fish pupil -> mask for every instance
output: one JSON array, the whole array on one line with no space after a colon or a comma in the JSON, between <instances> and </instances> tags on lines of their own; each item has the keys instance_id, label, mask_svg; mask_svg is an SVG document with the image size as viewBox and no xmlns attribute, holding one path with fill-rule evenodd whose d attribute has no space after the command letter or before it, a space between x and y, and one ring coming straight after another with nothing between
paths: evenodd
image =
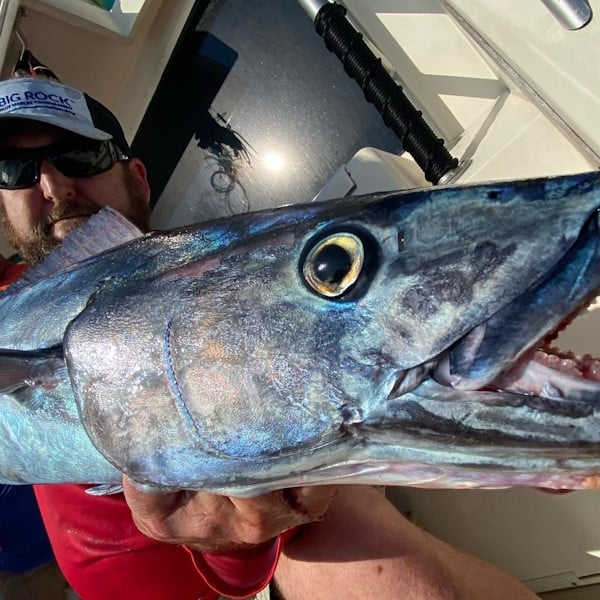
<instances>
[{"instance_id":1,"label":"fish pupil","mask_svg":"<svg viewBox=\"0 0 600 600\"><path fill-rule=\"evenodd\" d=\"M332 284L341 282L350 270L352 265L352 261L348 252L339 246L331 244L323 248L318 254L315 266L315 274L321 282Z\"/></svg>"}]
</instances>

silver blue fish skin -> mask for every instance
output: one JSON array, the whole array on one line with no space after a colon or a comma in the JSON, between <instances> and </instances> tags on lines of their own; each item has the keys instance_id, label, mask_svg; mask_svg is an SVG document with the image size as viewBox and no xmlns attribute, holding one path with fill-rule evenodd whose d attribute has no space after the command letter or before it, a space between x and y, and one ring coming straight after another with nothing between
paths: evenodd
<instances>
[{"instance_id":1,"label":"silver blue fish skin","mask_svg":"<svg viewBox=\"0 0 600 600\"><path fill-rule=\"evenodd\" d=\"M119 472L94 447L82 426L64 360L57 356L32 355L15 352L3 352L0 361L3 369L20 374L21 380L8 381L6 374L2 378L4 387L0 392L0 430L2 437L0 444L0 477L4 483L19 483L94 482L119 481Z\"/></svg>"},{"instance_id":2,"label":"silver blue fish skin","mask_svg":"<svg viewBox=\"0 0 600 600\"><path fill-rule=\"evenodd\" d=\"M251 213L172 232L150 234L0 295L0 347L27 352L62 348L83 430L104 459L139 482L160 487L200 489L244 497L287 486L337 481L449 487L502 487L519 484L552 487L594 487L600 474L600 383L576 378L537 391L496 388L495 383L549 331L594 294L600 285L598 210L600 205L600 173L592 173L556 178L381 194ZM100 463L76 474L79 482L112 483L115 477L98 478ZM15 480L0 453L0 481ZM38 472L18 474L20 481L39 477Z\"/></svg>"}]
</instances>

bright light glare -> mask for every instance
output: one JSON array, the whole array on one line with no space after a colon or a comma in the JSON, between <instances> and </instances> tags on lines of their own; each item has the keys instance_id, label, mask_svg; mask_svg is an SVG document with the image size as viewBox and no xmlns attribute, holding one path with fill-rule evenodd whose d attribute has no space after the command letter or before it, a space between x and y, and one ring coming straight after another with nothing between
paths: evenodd
<instances>
[{"instance_id":1,"label":"bright light glare","mask_svg":"<svg viewBox=\"0 0 600 600\"><path fill-rule=\"evenodd\" d=\"M279 153L273 152L267 152L263 158L263 162L266 168L274 172L280 171L283 167L285 161L283 157Z\"/></svg>"},{"instance_id":2,"label":"bright light glare","mask_svg":"<svg viewBox=\"0 0 600 600\"><path fill-rule=\"evenodd\" d=\"M600 550L589 550L591 551L587 551L587 555L588 554L597 558L600 558Z\"/></svg>"}]
</instances>

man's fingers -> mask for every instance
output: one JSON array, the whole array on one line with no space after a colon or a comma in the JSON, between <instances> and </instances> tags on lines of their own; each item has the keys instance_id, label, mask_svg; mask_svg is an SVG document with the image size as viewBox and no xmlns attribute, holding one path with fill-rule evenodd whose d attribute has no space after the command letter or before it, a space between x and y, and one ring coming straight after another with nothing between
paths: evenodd
<instances>
[{"instance_id":1,"label":"man's fingers","mask_svg":"<svg viewBox=\"0 0 600 600\"><path fill-rule=\"evenodd\" d=\"M160 541L184 544L209 551L257 545L271 540L282 532L293 527L321 519L335 495L336 487L328 486L302 487L276 491L252 498L237 498L220 496L199 491L180 491L162 494L155 488L147 489L124 476L123 486L126 499L137 527L146 535Z\"/></svg>"},{"instance_id":2,"label":"man's fingers","mask_svg":"<svg viewBox=\"0 0 600 600\"><path fill-rule=\"evenodd\" d=\"M167 493L157 493L155 488L151 492L139 487L136 483L124 476L123 481L123 489L127 503L131 511L134 522L140 531L148 536L161 541L175 541L178 536L177 516L182 504L182 495L186 493L182 491Z\"/></svg>"},{"instance_id":3,"label":"man's fingers","mask_svg":"<svg viewBox=\"0 0 600 600\"><path fill-rule=\"evenodd\" d=\"M271 538L290 528L321 519L329 506L337 490L335 486L318 486L312 487L291 488L248 499L230 499L235 508L239 521L238 535L243 536L245 543L258 543Z\"/></svg>"},{"instance_id":4,"label":"man's fingers","mask_svg":"<svg viewBox=\"0 0 600 600\"><path fill-rule=\"evenodd\" d=\"M172 510L177 498L177 492L164 492L156 488L137 483L125 476L123 478L123 490L128 504L132 511L136 512L142 515L163 514L169 514Z\"/></svg>"},{"instance_id":5,"label":"man's fingers","mask_svg":"<svg viewBox=\"0 0 600 600\"><path fill-rule=\"evenodd\" d=\"M287 503L291 508L305 517L304 522L309 522L320 519L323 517L330 504L337 492L337 486L312 486L310 487L290 488L282 491Z\"/></svg>"}]
</instances>

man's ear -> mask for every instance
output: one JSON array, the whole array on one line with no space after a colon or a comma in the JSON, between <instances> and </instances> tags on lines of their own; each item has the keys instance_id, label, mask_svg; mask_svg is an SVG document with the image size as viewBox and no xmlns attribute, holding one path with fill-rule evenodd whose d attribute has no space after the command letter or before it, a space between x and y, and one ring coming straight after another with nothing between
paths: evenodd
<instances>
[{"instance_id":1,"label":"man's ear","mask_svg":"<svg viewBox=\"0 0 600 600\"><path fill-rule=\"evenodd\" d=\"M139 181L140 189L145 192L146 202L149 203L150 201L150 189L147 177L147 172L146 168L144 164L140 159L136 158L131 158L127 163L130 170L135 179Z\"/></svg>"}]
</instances>

